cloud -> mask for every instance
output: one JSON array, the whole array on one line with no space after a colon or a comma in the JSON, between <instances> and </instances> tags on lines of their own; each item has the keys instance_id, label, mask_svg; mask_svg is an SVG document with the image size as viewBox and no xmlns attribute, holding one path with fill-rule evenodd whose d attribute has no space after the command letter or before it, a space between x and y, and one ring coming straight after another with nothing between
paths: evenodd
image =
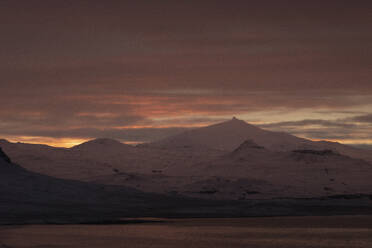
<instances>
[{"instance_id":1,"label":"cloud","mask_svg":"<svg viewBox=\"0 0 372 248\"><path fill-rule=\"evenodd\" d=\"M371 123L372 125L372 114L368 114L366 115L361 115L351 118L352 121L360 122L365 123Z\"/></svg>"},{"instance_id":2,"label":"cloud","mask_svg":"<svg viewBox=\"0 0 372 248\"><path fill-rule=\"evenodd\" d=\"M38 137L58 139L64 140L65 139L74 139L83 140L99 138L110 138L119 140L123 142L130 142L139 143L153 141L157 140L173 135L180 133L188 129L186 128L168 127L170 128L135 128L125 129L109 128L105 129L89 128L61 129L46 130L42 129L35 129L9 130L2 133L3 137L10 137L14 136L25 137ZM57 140L53 142L58 143Z\"/></svg>"},{"instance_id":3,"label":"cloud","mask_svg":"<svg viewBox=\"0 0 372 248\"><path fill-rule=\"evenodd\" d=\"M234 116L242 115L267 122L282 122L266 124L266 128L295 130L294 125L303 125L309 129L315 125L331 132L339 131L341 135L360 123L369 123L369 116L347 121L329 121L329 116L337 114L340 118L353 117L357 111L362 112L372 106L371 72L372 36L369 24L372 20L369 10L372 6L370 0L356 4L341 0L336 4L325 1L290 1L284 3L272 0L262 1L168 1L104 1L92 0L88 6L80 1L36 1L2 1L0 12L1 55L0 60L0 135L12 135L15 139L21 135L52 137L73 136L85 138L106 135L114 138L144 140L154 138L150 131L138 131L138 127L156 128L166 128L158 132L158 137L173 132L171 128L184 128L213 123ZM286 113L281 119L267 121L274 111ZM308 133L309 137L328 137L326 133ZM318 113L315 121L305 115L311 111ZM137 128L137 131L123 132L123 128ZM300 118L305 119L300 123L293 123ZM284 119L292 112L292 119ZM137 136L127 136L131 132Z\"/></svg>"},{"instance_id":4,"label":"cloud","mask_svg":"<svg viewBox=\"0 0 372 248\"><path fill-rule=\"evenodd\" d=\"M339 121L335 121L316 119L307 119L305 120L295 121L291 121L275 123L264 124L260 125L261 127L266 128L281 128L300 127L313 126L332 127L338 127L347 129L348 128L352 128L356 127L356 125L352 123L347 123Z\"/></svg>"},{"instance_id":5,"label":"cloud","mask_svg":"<svg viewBox=\"0 0 372 248\"><path fill-rule=\"evenodd\" d=\"M372 126L368 121L364 121L364 123L360 123L360 120L368 120L369 115L364 115L362 116L357 116L337 119L335 120L309 119L302 120L261 124L260 127L276 131L285 131L298 136L318 140L328 140L337 141L342 143L359 144L372 144Z\"/></svg>"},{"instance_id":6,"label":"cloud","mask_svg":"<svg viewBox=\"0 0 372 248\"><path fill-rule=\"evenodd\" d=\"M147 141L175 133L172 128L180 129L212 124L228 119L232 116L243 114L248 117L255 113L259 113L258 118L265 116L266 120L273 110L279 111L277 116L284 118L294 112L304 111L310 107L318 110L324 108L341 110L347 107L362 105L369 101L367 96L357 98L362 102L350 101L342 95L333 97L333 105L328 105L330 96L315 94L306 98L292 98L284 92L280 94L272 92L244 92L228 91L224 92L212 91L196 91L172 90L151 92L135 92L123 94L85 94L57 95L29 98L22 96L15 96L11 102L1 99L0 120L0 135L33 136L61 138L65 137L84 138L107 137L135 141ZM297 128L309 129L314 125L323 128L327 127L329 132L336 132L332 128L341 128L337 130L341 134L352 128L356 127L354 121L345 121L314 119L307 119L300 121L290 121L262 124L261 127L292 132L298 135ZM321 134L307 132L307 137L314 138L319 138ZM152 134L149 130L157 130L157 128L165 128ZM319 114L326 119L329 114ZM323 138L331 137L323 132ZM131 133L130 128L138 130ZM150 128L139 131L139 128ZM340 111L340 116L345 115ZM134 132L138 136L133 136Z\"/></svg>"}]
</instances>

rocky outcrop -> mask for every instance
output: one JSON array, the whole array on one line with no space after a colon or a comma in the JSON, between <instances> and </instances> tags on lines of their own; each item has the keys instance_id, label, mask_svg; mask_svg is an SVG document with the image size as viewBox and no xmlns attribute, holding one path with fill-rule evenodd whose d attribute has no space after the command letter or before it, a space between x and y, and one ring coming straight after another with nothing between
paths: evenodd
<instances>
[{"instance_id":1,"label":"rocky outcrop","mask_svg":"<svg viewBox=\"0 0 372 248\"><path fill-rule=\"evenodd\" d=\"M236 152L243 151L247 149L264 149L264 147L263 146L259 146L258 144L251 140L247 140L244 142L236 149L233 151Z\"/></svg>"},{"instance_id":2,"label":"rocky outcrop","mask_svg":"<svg viewBox=\"0 0 372 248\"><path fill-rule=\"evenodd\" d=\"M11 163L11 161L9 157L4 153L1 147L0 148L0 159L1 159L8 163Z\"/></svg>"}]
</instances>

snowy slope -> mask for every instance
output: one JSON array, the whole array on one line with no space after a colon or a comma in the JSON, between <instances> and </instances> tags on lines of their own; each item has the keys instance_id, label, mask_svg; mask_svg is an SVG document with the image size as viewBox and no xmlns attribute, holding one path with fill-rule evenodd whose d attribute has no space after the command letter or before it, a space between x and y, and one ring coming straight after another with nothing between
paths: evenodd
<instances>
[{"instance_id":1,"label":"snowy slope","mask_svg":"<svg viewBox=\"0 0 372 248\"><path fill-rule=\"evenodd\" d=\"M337 194L370 193L372 186L368 181L372 173L369 161L370 151L363 150L332 142L316 142L296 137L286 133L273 132L264 130L234 118L232 120L207 127L191 130L163 140L135 147L109 139L96 139L68 149L37 145L11 143L0 139L0 144L13 160L29 170L55 177L107 184L122 185L136 188L142 191L193 196L217 199L235 199L301 196L319 196Z\"/></svg>"},{"instance_id":2,"label":"snowy slope","mask_svg":"<svg viewBox=\"0 0 372 248\"><path fill-rule=\"evenodd\" d=\"M0 146L12 157L15 162L32 171L60 178L88 181L99 176L115 174L123 172L140 173L150 173L163 171L173 167L188 167L196 163L209 160L223 153L216 151L201 152L197 149L181 149L171 150L148 147L136 147L123 144L113 140L99 140L92 140L70 149L58 148L36 145L16 143L12 143L4 141L0 141Z\"/></svg>"},{"instance_id":3,"label":"snowy slope","mask_svg":"<svg viewBox=\"0 0 372 248\"><path fill-rule=\"evenodd\" d=\"M322 141L313 141L301 138L282 132L275 132L262 129L247 123L244 121L233 118L232 120L201 128L186 131L178 135L174 136L149 144L149 146L160 147L166 149L172 149L182 147L193 147L196 149L200 149L200 147L228 151L232 151L245 141L247 140L251 140L261 146L273 151L290 151L298 149L303 149L322 150L329 149L351 157L364 159L372 162L372 152L367 150L359 149L334 142Z\"/></svg>"},{"instance_id":4,"label":"snowy slope","mask_svg":"<svg viewBox=\"0 0 372 248\"><path fill-rule=\"evenodd\" d=\"M59 179L31 172L22 168L18 165L12 163L7 155L6 156L0 147L0 190L1 192L0 197L2 202L4 199L15 200L18 202L23 202L32 201L46 204L49 203L71 203L102 204L103 201L108 200L115 200L117 204L118 202L131 197L137 194L141 197L141 192L133 189L121 187L102 187L102 185L96 185L75 181ZM118 193L116 199L110 199L109 195L114 192Z\"/></svg>"},{"instance_id":5,"label":"snowy slope","mask_svg":"<svg viewBox=\"0 0 372 248\"><path fill-rule=\"evenodd\" d=\"M252 140L261 145L271 149L279 149L283 146L289 145L294 143L299 144L302 142L306 142L306 140L284 133L266 131L240 120L233 118L232 120L205 127L200 128L187 131L175 136L167 138L163 140L154 142L150 145L163 148L186 147L204 147L228 151L231 151L236 148L247 139Z\"/></svg>"},{"instance_id":6,"label":"snowy slope","mask_svg":"<svg viewBox=\"0 0 372 248\"><path fill-rule=\"evenodd\" d=\"M119 217L134 216L143 216L150 213L155 215L168 206L177 206L178 203L182 208L186 204L190 204L190 201L177 199L177 201L171 198L158 195L141 192L132 188L117 186L102 185L69 180L58 179L28 171L17 165L12 163L9 158L0 147L0 224L8 223L71 222L76 222L90 220L114 219Z\"/></svg>"},{"instance_id":7,"label":"snowy slope","mask_svg":"<svg viewBox=\"0 0 372 248\"><path fill-rule=\"evenodd\" d=\"M265 181L278 186L277 188L288 187L288 192L283 192L283 195L299 196L303 197L339 194L366 193L372 193L372 184L370 177L372 174L372 165L364 160L356 159L339 154L329 150L296 150L289 152L283 152L271 151L255 144L253 141L246 141L234 151L226 155L206 163L201 163L190 172L190 176L194 175L207 176L211 177L215 176L231 178L248 178Z\"/></svg>"}]
</instances>

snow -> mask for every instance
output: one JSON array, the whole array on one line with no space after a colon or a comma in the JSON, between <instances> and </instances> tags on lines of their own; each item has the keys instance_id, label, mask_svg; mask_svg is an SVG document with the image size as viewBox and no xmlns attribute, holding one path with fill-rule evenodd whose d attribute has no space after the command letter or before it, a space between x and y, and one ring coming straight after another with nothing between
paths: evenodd
<instances>
[{"instance_id":1,"label":"snow","mask_svg":"<svg viewBox=\"0 0 372 248\"><path fill-rule=\"evenodd\" d=\"M39 173L59 178L132 187L142 191L216 199L238 199L289 197L303 197L324 196L338 194L349 194L372 193L372 184L369 179L372 174L371 157L370 152L333 142L316 142L296 137L289 134L264 130L234 118L231 120L206 127L190 130L175 136L141 146L131 146L112 139L95 139L69 149L37 145L12 143L2 140L0 144L13 160L27 169Z\"/></svg>"}]
</instances>

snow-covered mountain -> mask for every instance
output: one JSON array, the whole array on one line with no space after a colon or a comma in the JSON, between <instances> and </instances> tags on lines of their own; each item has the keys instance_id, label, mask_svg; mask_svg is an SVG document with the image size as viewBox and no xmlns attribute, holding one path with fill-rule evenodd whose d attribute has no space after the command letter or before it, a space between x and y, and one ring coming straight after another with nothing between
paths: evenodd
<instances>
[{"instance_id":1,"label":"snow-covered mountain","mask_svg":"<svg viewBox=\"0 0 372 248\"><path fill-rule=\"evenodd\" d=\"M182 213L197 213L200 209L199 203L204 204L203 202L196 202L191 199L169 197L157 194L145 193L132 188L120 186L96 184L70 180L59 179L29 171L16 164L12 163L11 159L0 149L0 225L9 223L13 224L18 223L22 224L27 223L59 223L98 222L107 220L114 221L120 218L127 217L146 216L150 215L155 216L160 216L168 214L177 213L179 208L182 209Z\"/></svg>"},{"instance_id":2,"label":"snow-covered mountain","mask_svg":"<svg viewBox=\"0 0 372 248\"><path fill-rule=\"evenodd\" d=\"M57 221L62 220L66 221L77 217L84 221L84 217L91 218L97 218L97 214L112 214L120 211L122 217L127 213L135 213L134 209L140 209L145 206L142 203L146 202L150 204L160 197L136 191L138 190L122 187L98 185L75 181L59 179L35 173L28 171L17 165L12 163L8 156L0 149L0 223L12 223L20 221L24 222L36 220L41 220Z\"/></svg>"},{"instance_id":3,"label":"snow-covered mountain","mask_svg":"<svg viewBox=\"0 0 372 248\"><path fill-rule=\"evenodd\" d=\"M95 153L102 155L102 154L107 152L111 153L120 152L127 152L133 149L133 146L122 143L116 140L104 138L98 138L75 146L71 148L71 150L76 151Z\"/></svg>"},{"instance_id":4,"label":"snow-covered mountain","mask_svg":"<svg viewBox=\"0 0 372 248\"><path fill-rule=\"evenodd\" d=\"M158 147L166 149L171 149L183 147L194 147L195 149L208 148L222 150L229 152L234 150L241 144L247 140L250 140L261 146L273 151L290 151L298 149L324 150L329 149L348 156L364 159L372 162L372 152L367 150L360 149L334 142L324 141L313 141L297 137L285 132L275 132L262 129L247 123L234 117L231 120L213 125L187 131L175 136L169 137L165 139L151 143L149 146Z\"/></svg>"},{"instance_id":5,"label":"snow-covered mountain","mask_svg":"<svg viewBox=\"0 0 372 248\"><path fill-rule=\"evenodd\" d=\"M338 194L371 193L372 185L369 181L371 174L371 152L332 142L315 142L284 133L264 130L234 118L229 121L188 131L156 142L138 146L130 146L111 139L95 139L69 149L37 145L12 143L0 139L0 144L13 160L32 171L60 178L133 187L141 191L181 195L217 199L240 199L286 197L306 197Z\"/></svg>"},{"instance_id":6,"label":"snow-covered mountain","mask_svg":"<svg viewBox=\"0 0 372 248\"><path fill-rule=\"evenodd\" d=\"M285 149L294 144L306 143L306 140L284 133L267 131L247 123L234 117L234 118L228 121L209 126L186 131L178 135L166 138L166 139L154 142L150 144L151 146L165 148L165 149L185 147L210 148L227 151L232 151L246 140L249 139L257 143L270 149L277 150Z\"/></svg>"},{"instance_id":7,"label":"snow-covered mountain","mask_svg":"<svg viewBox=\"0 0 372 248\"><path fill-rule=\"evenodd\" d=\"M116 174L126 172L151 174L166 170L173 167L185 168L199 162L209 160L224 153L215 150L201 153L198 149L175 149L169 150L150 147L136 147L124 144L114 140L104 139L96 139L68 149L64 148L58 148L42 145L38 145L18 143L12 143L4 140L0 140L0 146L12 157L15 162L32 171L60 178L88 181L100 176Z\"/></svg>"},{"instance_id":8,"label":"snow-covered mountain","mask_svg":"<svg viewBox=\"0 0 372 248\"><path fill-rule=\"evenodd\" d=\"M230 153L208 162L199 164L190 171L190 176L194 175L214 177L237 178L242 179L249 178L269 183L276 186L277 189L282 189L279 195L282 197L295 196L300 197L319 196L341 194L366 193L372 193L372 184L370 177L372 174L372 165L364 160L356 159L342 155L331 150L296 150L288 152L284 152L272 151L258 145L251 141L247 141ZM267 185L260 190L268 193Z\"/></svg>"}]
</instances>

